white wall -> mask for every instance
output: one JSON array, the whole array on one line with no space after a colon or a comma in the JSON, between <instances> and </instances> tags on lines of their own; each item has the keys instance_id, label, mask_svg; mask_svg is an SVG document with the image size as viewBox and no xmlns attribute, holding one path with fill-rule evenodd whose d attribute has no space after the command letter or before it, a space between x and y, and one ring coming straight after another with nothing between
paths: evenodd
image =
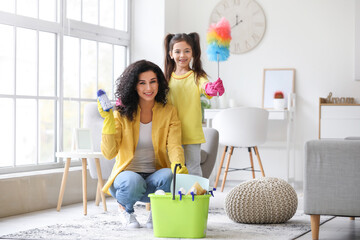
<instances>
[{"instance_id":1,"label":"white wall","mask_svg":"<svg viewBox=\"0 0 360 240\"><path fill-rule=\"evenodd\" d=\"M355 37L356 39L360 39L360 1L355 1ZM355 66L359 66L360 62L360 45L359 41L355 41ZM360 81L360 69L359 67L355 69L355 79L359 81Z\"/></svg>"},{"instance_id":2,"label":"white wall","mask_svg":"<svg viewBox=\"0 0 360 240\"><path fill-rule=\"evenodd\" d=\"M360 97L360 82L354 80L354 52L355 16L354 12L355 0L306 0L302 1L290 0L256 0L264 9L267 21L267 28L263 40L255 49L247 53L239 55L231 55L228 61L220 63L220 75L224 82L226 90L226 99L233 98L242 106L261 106L262 92L262 74L264 68L282 68L287 67L296 69L295 90L297 97L296 125L295 134L296 151L295 160L295 180L301 181L303 177L303 148L305 141L318 138L318 105L319 97L326 97L330 91L337 97ZM210 13L219 0L188 0L174 1L166 1L166 12L164 21L166 32L196 32L200 33L204 67L213 82L217 76L217 64L206 59L206 36ZM285 144L281 147L273 148L269 147L259 148L262 157L265 170L268 176L285 177ZM271 123L270 139L280 137L284 142L286 128L280 123ZM163 36L152 41L156 50L152 50L153 54L162 44ZM147 41L136 39L137 44L147 46ZM229 178L237 178L238 174L229 174ZM242 159L248 163L247 152ZM159 57L150 54L156 61ZM134 54L139 55L138 48ZM158 0L153 0L152 3L158 3Z\"/></svg>"},{"instance_id":3,"label":"white wall","mask_svg":"<svg viewBox=\"0 0 360 240\"><path fill-rule=\"evenodd\" d=\"M180 31L180 25L182 21L179 21L180 14L179 7L181 6L180 2L182 1L166 1L165 4L165 35L171 33L176 33Z\"/></svg>"},{"instance_id":4,"label":"white wall","mask_svg":"<svg viewBox=\"0 0 360 240\"><path fill-rule=\"evenodd\" d=\"M145 59L151 61L161 66L163 65L163 49L162 44L164 35L165 27L165 0L137 0L135 1L131 1L132 7L131 33L132 37L131 48L131 63L138 60Z\"/></svg>"},{"instance_id":5,"label":"white wall","mask_svg":"<svg viewBox=\"0 0 360 240\"><path fill-rule=\"evenodd\" d=\"M0 190L2 194L0 196L0 218L52 208L56 212L57 203L64 170L60 168L58 169L44 170L36 172L28 172L12 174L6 174L0 175ZM82 171L81 167L71 167L68 174L66 187L65 188L62 205L63 206L82 202ZM94 200L97 187L97 179L92 179L89 172L87 175L87 201ZM103 207L101 203L100 207Z\"/></svg>"}]
</instances>

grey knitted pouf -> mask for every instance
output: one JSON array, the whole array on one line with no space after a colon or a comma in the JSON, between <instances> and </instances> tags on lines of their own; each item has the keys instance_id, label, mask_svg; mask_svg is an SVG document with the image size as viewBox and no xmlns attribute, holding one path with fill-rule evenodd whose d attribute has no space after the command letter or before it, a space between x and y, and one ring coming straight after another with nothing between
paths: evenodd
<instances>
[{"instance_id":1,"label":"grey knitted pouf","mask_svg":"<svg viewBox=\"0 0 360 240\"><path fill-rule=\"evenodd\" d=\"M270 223L283 223L293 217L297 209L298 201L296 192L287 182L278 178L264 177L262 178L250 180L240 184L232 189L227 195L225 199L225 212L231 220L241 223L255 223L259 224Z\"/></svg>"}]
</instances>

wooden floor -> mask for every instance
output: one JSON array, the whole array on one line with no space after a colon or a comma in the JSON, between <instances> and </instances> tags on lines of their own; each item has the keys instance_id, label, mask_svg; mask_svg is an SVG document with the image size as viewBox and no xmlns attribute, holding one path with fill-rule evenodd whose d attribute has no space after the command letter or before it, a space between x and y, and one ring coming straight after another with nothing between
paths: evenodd
<instances>
[{"instance_id":1,"label":"wooden floor","mask_svg":"<svg viewBox=\"0 0 360 240\"><path fill-rule=\"evenodd\" d=\"M360 218L355 218L355 220L350 220L350 218L346 217L337 217L320 226L319 235L319 239L322 240L360 240ZM312 240L312 237L311 232L308 233L298 238L295 239L299 240Z\"/></svg>"}]
</instances>

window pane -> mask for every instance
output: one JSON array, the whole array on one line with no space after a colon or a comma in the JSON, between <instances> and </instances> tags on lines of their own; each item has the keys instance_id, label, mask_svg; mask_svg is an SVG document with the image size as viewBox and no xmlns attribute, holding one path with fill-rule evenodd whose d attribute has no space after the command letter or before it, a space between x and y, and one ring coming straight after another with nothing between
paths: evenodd
<instances>
[{"instance_id":1,"label":"window pane","mask_svg":"<svg viewBox=\"0 0 360 240\"><path fill-rule=\"evenodd\" d=\"M40 19L49 21L56 22L56 0L39 0L39 17Z\"/></svg>"},{"instance_id":2,"label":"window pane","mask_svg":"<svg viewBox=\"0 0 360 240\"><path fill-rule=\"evenodd\" d=\"M64 59L63 63L64 75L63 73L64 78L64 82L63 87L64 97L79 97L79 43L79 39L70 37L64 37L64 52L63 57Z\"/></svg>"},{"instance_id":3,"label":"window pane","mask_svg":"<svg viewBox=\"0 0 360 240\"><path fill-rule=\"evenodd\" d=\"M12 166L13 165L14 155L14 103L13 99L0 99L0 108L3 113L6 113L6 117L1 117L0 120L0 150L1 154L0 167L8 166Z\"/></svg>"},{"instance_id":4,"label":"window pane","mask_svg":"<svg viewBox=\"0 0 360 240\"><path fill-rule=\"evenodd\" d=\"M17 35L16 48L17 46L16 57L17 62L16 69L16 93L19 95L36 95L37 93L37 42L36 31L22 28L17 28Z\"/></svg>"},{"instance_id":5,"label":"window pane","mask_svg":"<svg viewBox=\"0 0 360 240\"><path fill-rule=\"evenodd\" d=\"M112 98L113 93L112 95L113 89L112 91L113 73L113 62L112 45L103 43L99 43L99 47L98 70L98 80L99 78L98 87L99 89L103 89L107 93L109 98Z\"/></svg>"},{"instance_id":6,"label":"window pane","mask_svg":"<svg viewBox=\"0 0 360 240\"><path fill-rule=\"evenodd\" d=\"M117 78L119 78L125 69L126 59L126 47L120 46L115 45L114 48L114 85L115 87L115 82ZM115 91L117 89L114 89L114 93Z\"/></svg>"},{"instance_id":7,"label":"window pane","mask_svg":"<svg viewBox=\"0 0 360 240\"><path fill-rule=\"evenodd\" d=\"M64 151L71 151L72 143L73 132L74 128L78 128L79 126L79 103L74 101L64 101L64 105L63 128L63 147Z\"/></svg>"},{"instance_id":8,"label":"window pane","mask_svg":"<svg viewBox=\"0 0 360 240\"><path fill-rule=\"evenodd\" d=\"M127 31L127 0L115 0L115 29Z\"/></svg>"},{"instance_id":9,"label":"window pane","mask_svg":"<svg viewBox=\"0 0 360 240\"><path fill-rule=\"evenodd\" d=\"M11 13L15 13L15 0L0 0L0 11L8 12Z\"/></svg>"},{"instance_id":10,"label":"window pane","mask_svg":"<svg viewBox=\"0 0 360 240\"><path fill-rule=\"evenodd\" d=\"M0 93L7 94L14 94L14 28L10 26L0 24L0 76L1 82Z\"/></svg>"},{"instance_id":11,"label":"window pane","mask_svg":"<svg viewBox=\"0 0 360 240\"><path fill-rule=\"evenodd\" d=\"M55 101L51 100L39 100L39 154L39 163L43 163L54 162L55 144Z\"/></svg>"},{"instance_id":12,"label":"window pane","mask_svg":"<svg viewBox=\"0 0 360 240\"><path fill-rule=\"evenodd\" d=\"M81 106L80 104L81 110L80 111L81 115L80 113L81 122L80 126L83 127L85 127L83 125L84 111L85 105L86 105L91 102L81 102Z\"/></svg>"},{"instance_id":13,"label":"window pane","mask_svg":"<svg viewBox=\"0 0 360 240\"><path fill-rule=\"evenodd\" d=\"M96 93L97 87L96 83L97 71L97 61L96 42L92 41L85 40L81 40L81 98L96 98Z\"/></svg>"},{"instance_id":14,"label":"window pane","mask_svg":"<svg viewBox=\"0 0 360 240\"><path fill-rule=\"evenodd\" d=\"M96 0L82 0L82 21L85 22L98 25L98 1Z\"/></svg>"},{"instance_id":15,"label":"window pane","mask_svg":"<svg viewBox=\"0 0 360 240\"><path fill-rule=\"evenodd\" d=\"M56 55L56 49L55 34L42 32L39 32L39 94L43 96L55 96L55 87Z\"/></svg>"},{"instance_id":16,"label":"window pane","mask_svg":"<svg viewBox=\"0 0 360 240\"><path fill-rule=\"evenodd\" d=\"M76 20L81 21L81 0L67 0L67 5L66 9L67 13L67 18Z\"/></svg>"},{"instance_id":17,"label":"window pane","mask_svg":"<svg viewBox=\"0 0 360 240\"><path fill-rule=\"evenodd\" d=\"M105 27L114 28L114 0L101 0L100 3L100 25Z\"/></svg>"},{"instance_id":18,"label":"window pane","mask_svg":"<svg viewBox=\"0 0 360 240\"><path fill-rule=\"evenodd\" d=\"M37 18L37 0L17 0L16 3L17 14L34 18Z\"/></svg>"},{"instance_id":19,"label":"window pane","mask_svg":"<svg viewBox=\"0 0 360 240\"><path fill-rule=\"evenodd\" d=\"M37 150L37 126L37 117L36 100L32 99L17 99L16 102L16 165L32 164L36 164Z\"/></svg>"}]
</instances>

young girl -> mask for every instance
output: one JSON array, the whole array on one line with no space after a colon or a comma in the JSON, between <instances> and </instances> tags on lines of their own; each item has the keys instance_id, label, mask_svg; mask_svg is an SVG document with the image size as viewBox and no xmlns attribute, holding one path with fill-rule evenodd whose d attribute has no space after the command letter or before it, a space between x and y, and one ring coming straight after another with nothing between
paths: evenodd
<instances>
[{"instance_id":1,"label":"young girl","mask_svg":"<svg viewBox=\"0 0 360 240\"><path fill-rule=\"evenodd\" d=\"M200 43L198 33L192 33L188 34L183 33L179 34L168 34L165 38L164 44L165 48L165 76L169 83L170 90L168 95L169 101L177 108L182 127L182 142L184 150L186 165L190 174L202 176L202 171L200 166L201 154L201 143L205 142L202 126L202 117L200 95L205 94L209 99L212 96L222 95L225 91L221 80L219 79L213 83L208 81L206 72L202 68Z\"/></svg>"},{"instance_id":2,"label":"young girl","mask_svg":"<svg viewBox=\"0 0 360 240\"><path fill-rule=\"evenodd\" d=\"M117 158L109 178L102 190L118 200L122 223L129 228L139 228L140 225L134 214L134 205L137 201L150 202L148 194L160 190L170 193L170 185L172 178L170 167L177 163L184 164L185 160L181 140L181 124L174 106L167 104L166 96L168 89L168 84L160 68L151 62L143 60L130 64L117 81L117 89L115 95L120 101L114 113L111 108L109 112L103 111L101 106L98 102L99 111L104 120L102 132L101 150L106 159ZM152 228L152 218L151 211L146 224L147 228ZM177 173L188 173L184 165L181 169L177 169Z\"/></svg>"}]
</instances>

